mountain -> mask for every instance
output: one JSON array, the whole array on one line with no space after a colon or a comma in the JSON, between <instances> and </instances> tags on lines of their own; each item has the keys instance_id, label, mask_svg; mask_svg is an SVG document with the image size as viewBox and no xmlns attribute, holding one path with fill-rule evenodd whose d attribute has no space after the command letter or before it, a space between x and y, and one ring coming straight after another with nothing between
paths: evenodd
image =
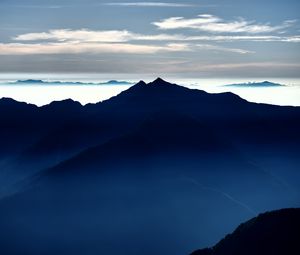
<instances>
[{"instance_id":1,"label":"mountain","mask_svg":"<svg viewBox=\"0 0 300 255\"><path fill-rule=\"evenodd\" d=\"M6 99L0 99L0 149L1 184L0 213L0 254L108 254L140 255L187 254L195 247L209 247L240 223L262 212L287 207L299 207L300 201L299 145L300 107L286 107L251 103L231 93L211 94L198 90L193 90L169 83L159 78L150 83L140 82L112 98L103 102L83 106L71 100L66 100L39 107Z\"/></svg>"},{"instance_id":2,"label":"mountain","mask_svg":"<svg viewBox=\"0 0 300 255\"><path fill-rule=\"evenodd\" d=\"M132 82L122 81L115 80L111 80L103 83L100 84L107 85L130 85L134 84Z\"/></svg>"},{"instance_id":3,"label":"mountain","mask_svg":"<svg viewBox=\"0 0 300 255\"><path fill-rule=\"evenodd\" d=\"M112 80L105 82L100 83L84 82L77 82L59 81L49 81L30 79L26 79L28 80L18 80L14 82L9 83L15 85L32 85L36 84L37 85L133 85L133 83L131 82L124 81Z\"/></svg>"},{"instance_id":4,"label":"mountain","mask_svg":"<svg viewBox=\"0 0 300 255\"><path fill-rule=\"evenodd\" d=\"M11 83L14 84L40 84L45 82L42 80L26 79L28 80L16 80L18 81Z\"/></svg>"},{"instance_id":5,"label":"mountain","mask_svg":"<svg viewBox=\"0 0 300 255\"><path fill-rule=\"evenodd\" d=\"M300 208L295 209L285 209L262 214L240 225L233 233L228 235L221 241L211 248L195 251L190 255L236 255L241 254L246 255L250 255L254 254L259 255L266 255L299 254L300 252L299 244L300 238Z\"/></svg>"},{"instance_id":6,"label":"mountain","mask_svg":"<svg viewBox=\"0 0 300 255\"><path fill-rule=\"evenodd\" d=\"M262 81L264 82L253 82L243 83L235 84L225 85L225 87L231 87L252 88L250 87L256 88L260 88L277 87L282 87L286 86L278 83L275 83L267 81Z\"/></svg>"}]
</instances>

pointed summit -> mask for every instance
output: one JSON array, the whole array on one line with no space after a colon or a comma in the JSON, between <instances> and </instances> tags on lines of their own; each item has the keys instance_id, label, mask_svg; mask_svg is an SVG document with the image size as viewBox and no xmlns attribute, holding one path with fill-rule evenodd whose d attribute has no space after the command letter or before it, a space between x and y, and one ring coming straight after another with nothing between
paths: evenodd
<instances>
[{"instance_id":1,"label":"pointed summit","mask_svg":"<svg viewBox=\"0 0 300 255\"><path fill-rule=\"evenodd\" d=\"M139 91L147 87L147 84L142 80L139 81L139 82L132 86L130 88L120 94L134 93L133 92Z\"/></svg>"},{"instance_id":2,"label":"pointed summit","mask_svg":"<svg viewBox=\"0 0 300 255\"><path fill-rule=\"evenodd\" d=\"M158 78L154 80L154 81L149 83L149 85L167 85L165 84L169 85L172 84L168 82L159 77Z\"/></svg>"},{"instance_id":3,"label":"pointed summit","mask_svg":"<svg viewBox=\"0 0 300 255\"><path fill-rule=\"evenodd\" d=\"M159 77L155 80L153 81L155 82L166 82L166 81Z\"/></svg>"},{"instance_id":4,"label":"pointed summit","mask_svg":"<svg viewBox=\"0 0 300 255\"><path fill-rule=\"evenodd\" d=\"M134 85L135 86L144 86L147 84L142 80L139 81L139 82Z\"/></svg>"}]
</instances>

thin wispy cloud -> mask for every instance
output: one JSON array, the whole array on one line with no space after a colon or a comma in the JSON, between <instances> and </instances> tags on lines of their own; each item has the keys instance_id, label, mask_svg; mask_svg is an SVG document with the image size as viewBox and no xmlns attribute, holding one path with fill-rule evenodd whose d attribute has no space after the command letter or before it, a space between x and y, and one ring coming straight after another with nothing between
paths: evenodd
<instances>
[{"instance_id":1,"label":"thin wispy cloud","mask_svg":"<svg viewBox=\"0 0 300 255\"><path fill-rule=\"evenodd\" d=\"M249 36L194 36L186 37L186 40L205 41L227 42L233 42L238 41L243 42L241 41L250 42L292 42L297 43L295 42L300 42L300 35L290 36L283 36L263 35L259 36L255 35L251 35Z\"/></svg>"},{"instance_id":2,"label":"thin wispy cloud","mask_svg":"<svg viewBox=\"0 0 300 255\"><path fill-rule=\"evenodd\" d=\"M135 36L127 30L116 30L100 31L96 31L84 29L77 30L63 29L58 29L54 30L49 30L48 32L32 33L28 33L19 35L12 39L22 41L32 41L45 40L68 41L101 42L125 42L131 40L129 39Z\"/></svg>"},{"instance_id":3,"label":"thin wispy cloud","mask_svg":"<svg viewBox=\"0 0 300 255\"><path fill-rule=\"evenodd\" d=\"M134 41L202 41L225 42L243 41L262 42L300 42L300 35L283 36L271 35L213 35L191 36L180 34L149 34L151 35L135 33L127 30L96 30L80 29L76 30L66 29L58 29L54 30L50 30L46 32L20 34L14 37L13 40L20 41L44 41L51 40L61 42L71 41L82 42L117 42L115 43Z\"/></svg>"},{"instance_id":4,"label":"thin wispy cloud","mask_svg":"<svg viewBox=\"0 0 300 255\"><path fill-rule=\"evenodd\" d=\"M125 30L92 30L82 29L78 30L64 29L59 29L55 30L50 30L46 32L20 34L12 39L20 43L4 43L0 44L0 55L31 55L54 54L79 54L84 53L88 54L93 53L104 53L149 54L153 54L159 52L197 52L204 51L221 52L239 54L251 54L256 52L247 49L231 47L225 47L221 45L202 43L207 41L216 42L253 41L272 42L276 41L285 42L300 42L300 36L280 37L282 36L260 36L256 35L240 36L187 36L180 34L161 34L147 35L135 33ZM139 41L149 42L147 44L135 43Z\"/></svg>"},{"instance_id":5,"label":"thin wispy cloud","mask_svg":"<svg viewBox=\"0 0 300 255\"><path fill-rule=\"evenodd\" d=\"M253 69L257 70L268 69L274 69L272 70L278 69L276 70L291 68L299 69L300 68L300 64L298 63L275 62L248 62L246 63L233 63L211 64L198 64L192 63L189 65L184 66L186 67L182 67L181 71L188 71L192 72L205 71L224 71L228 70L239 71Z\"/></svg>"},{"instance_id":6,"label":"thin wispy cloud","mask_svg":"<svg viewBox=\"0 0 300 255\"><path fill-rule=\"evenodd\" d=\"M28 33L22 34L12 38L13 40L20 41L42 41L47 40L62 41L60 42L67 41L92 42L117 42L140 41L138 40L145 41L190 41L188 37L182 35L160 34L154 34L150 35L142 34L131 32L127 30L95 30L81 29L77 30L65 29L58 29L54 30L50 30L46 32L32 33ZM192 40L194 38L190 38Z\"/></svg>"},{"instance_id":7,"label":"thin wispy cloud","mask_svg":"<svg viewBox=\"0 0 300 255\"><path fill-rule=\"evenodd\" d=\"M199 63L194 61L190 61L182 65L173 65L167 66L169 65L160 66L160 70L169 73L200 74L198 73L205 74L210 74L214 75L219 75L219 76L224 74L237 76L237 75L246 73L251 74L258 74L263 70L265 76L266 73L271 74L274 72L279 73L293 70L294 74L298 71L300 67L299 63L274 62L248 62L230 63L232 62L216 64L218 63L209 64L203 63Z\"/></svg>"},{"instance_id":8,"label":"thin wispy cloud","mask_svg":"<svg viewBox=\"0 0 300 255\"><path fill-rule=\"evenodd\" d=\"M134 33L127 30L95 30L81 29L77 30L65 29L57 29L55 30L50 30L46 32L32 33L28 33L22 34L12 38L13 40L20 41L45 41L52 40L62 42L68 41L85 42L117 42L140 41L188 41L188 39L182 35L159 34L149 35Z\"/></svg>"},{"instance_id":9,"label":"thin wispy cloud","mask_svg":"<svg viewBox=\"0 0 300 255\"><path fill-rule=\"evenodd\" d=\"M273 26L269 24L265 24L257 23L254 21L248 21L242 18L232 21L225 21L219 17L209 14L202 14L195 17L197 18L187 19L183 17L172 17L156 22L151 23L162 30L183 29L193 29L201 31L209 32L214 33L247 33L251 34L268 33L277 31L281 31L291 26L297 21L293 20L288 20L277 26Z\"/></svg>"},{"instance_id":10,"label":"thin wispy cloud","mask_svg":"<svg viewBox=\"0 0 300 255\"><path fill-rule=\"evenodd\" d=\"M126 30L119 30L97 31L83 29L79 30L61 29L56 30L51 30L47 32L21 34L12 39L20 42L16 43L4 43L0 44L0 55L16 55L59 54L95 53L118 53L141 54L151 54L159 52L175 52L198 51L206 50L207 51L218 51L235 53L240 54L254 53L252 51L236 48L225 47L217 45L194 43L189 42L200 38L191 38L180 35L156 34L158 35L146 35L133 33ZM133 43L130 41L151 41L155 44L141 44ZM157 44L159 41L166 42ZM177 41L185 41L188 43L179 42Z\"/></svg>"},{"instance_id":11,"label":"thin wispy cloud","mask_svg":"<svg viewBox=\"0 0 300 255\"><path fill-rule=\"evenodd\" d=\"M192 4L180 3L162 2L115 2L113 3L106 3L103 5L114 6L119 6L136 7L193 7L196 5Z\"/></svg>"},{"instance_id":12,"label":"thin wispy cloud","mask_svg":"<svg viewBox=\"0 0 300 255\"><path fill-rule=\"evenodd\" d=\"M66 42L62 42L58 43L33 43L29 44L19 43L0 43L0 55L32 55L65 54L78 54L85 53L89 54L106 53L113 53L117 54L121 53L134 54L152 54L160 52L178 52L191 51L190 47L187 44L171 43L163 45L154 45L114 43L88 43Z\"/></svg>"},{"instance_id":13,"label":"thin wispy cloud","mask_svg":"<svg viewBox=\"0 0 300 255\"><path fill-rule=\"evenodd\" d=\"M237 48L229 48L216 45L202 44L196 44L194 47L199 50L208 50L215 51L228 52L242 54L249 54L254 53L256 52Z\"/></svg>"},{"instance_id":14,"label":"thin wispy cloud","mask_svg":"<svg viewBox=\"0 0 300 255\"><path fill-rule=\"evenodd\" d=\"M69 42L43 43L4 43L0 44L0 55L30 55L75 54L87 53L85 54L110 53L115 54L119 53L136 54L152 54L160 52L187 52L206 51L225 52L241 54L249 54L255 52L247 50L236 48L225 47L217 45L203 44L175 43L168 43L161 45L152 45L124 43L110 43L67 41Z\"/></svg>"}]
</instances>

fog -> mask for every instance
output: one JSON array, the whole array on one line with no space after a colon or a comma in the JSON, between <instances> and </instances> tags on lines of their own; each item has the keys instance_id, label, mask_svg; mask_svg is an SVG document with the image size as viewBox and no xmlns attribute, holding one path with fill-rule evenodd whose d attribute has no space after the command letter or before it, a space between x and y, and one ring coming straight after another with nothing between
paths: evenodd
<instances>
[{"instance_id":1,"label":"fog","mask_svg":"<svg viewBox=\"0 0 300 255\"><path fill-rule=\"evenodd\" d=\"M70 98L84 105L88 103L96 103L110 98L129 88L129 85L71 85L27 84L17 85L11 83L18 80L35 79L40 79L46 81L59 81L95 83L104 82L111 80L124 80L132 82L137 82L143 78L147 83L153 78L146 75L141 77L124 75L114 75L114 77L106 75L84 74L61 74L57 75L45 74L0 74L0 98L6 97L15 99L16 101L31 103L40 106L48 104L54 101L58 101ZM300 79L259 78L229 79L182 79L170 76L169 80L174 83L194 89L204 90L211 93L232 92L251 102L272 104L277 105L285 105L300 106ZM286 85L279 87L264 87L256 88L227 87L223 85L252 82L261 82L266 80Z\"/></svg>"}]
</instances>

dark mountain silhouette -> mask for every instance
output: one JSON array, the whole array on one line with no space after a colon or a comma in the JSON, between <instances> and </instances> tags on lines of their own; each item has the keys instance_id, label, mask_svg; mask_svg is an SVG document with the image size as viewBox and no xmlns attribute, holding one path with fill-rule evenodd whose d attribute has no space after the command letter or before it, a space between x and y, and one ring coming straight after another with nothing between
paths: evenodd
<instances>
[{"instance_id":1,"label":"dark mountain silhouette","mask_svg":"<svg viewBox=\"0 0 300 255\"><path fill-rule=\"evenodd\" d=\"M1 173L0 228L0 252L4 254L99 254L116 255L187 254L193 247L210 246L240 223L261 212L287 207L300 207L300 170L299 150L300 108L250 103L232 93L210 94L203 91L188 89L159 79L147 84L142 81L116 96L103 102L83 106L71 100L66 100L39 107L6 99L0 99L0 132L1 140L0 161Z\"/></svg>"},{"instance_id":2,"label":"dark mountain silhouette","mask_svg":"<svg viewBox=\"0 0 300 255\"><path fill-rule=\"evenodd\" d=\"M87 82L77 82L59 81L49 81L30 79L26 79L28 80L18 80L14 82L9 83L11 84L18 85L35 85L33 84L40 85L132 85L133 83L126 81L111 80L106 82L97 83Z\"/></svg>"},{"instance_id":3,"label":"dark mountain silhouette","mask_svg":"<svg viewBox=\"0 0 300 255\"><path fill-rule=\"evenodd\" d=\"M106 82L101 83L99 84L108 85L131 85L134 83L126 81L111 80Z\"/></svg>"},{"instance_id":4,"label":"dark mountain silhouette","mask_svg":"<svg viewBox=\"0 0 300 255\"><path fill-rule=\"evenodd\" d=\"M300 240L300 208L296 209L285 209L262 214L242 224L231 234L227 236L213 247L193 252L191 255L236 255L240 254L247 255L266 255L299 254L300 250L299 244Z\"/></svg>"},{"instance_id":5,"label":"dark mountain silhouette","mask_svg":"<svg viewBox=\"0 0 300 255\"><path fill-rule=\"evenodd\" d=\"M14 82L11 83L13 84L40 84L46 82L42 80L28 79L26 80L18 80Z\"/></svg>"},{"instance_id":6,"label":"dark mountain silhouette","mask_svg":"<svg viewBox=\"0 0 300 255\"><path fill-rule=\"evenodd\" d=\"M267 81L262 81L264 82L254 82L242 83L234 84L224 85L227 87L241 87L250 88L252 87L257 88L262 87L260 88L267 87L282 87L286 86L278 83L275 83Z\"/></svg>"}]
</instances>

